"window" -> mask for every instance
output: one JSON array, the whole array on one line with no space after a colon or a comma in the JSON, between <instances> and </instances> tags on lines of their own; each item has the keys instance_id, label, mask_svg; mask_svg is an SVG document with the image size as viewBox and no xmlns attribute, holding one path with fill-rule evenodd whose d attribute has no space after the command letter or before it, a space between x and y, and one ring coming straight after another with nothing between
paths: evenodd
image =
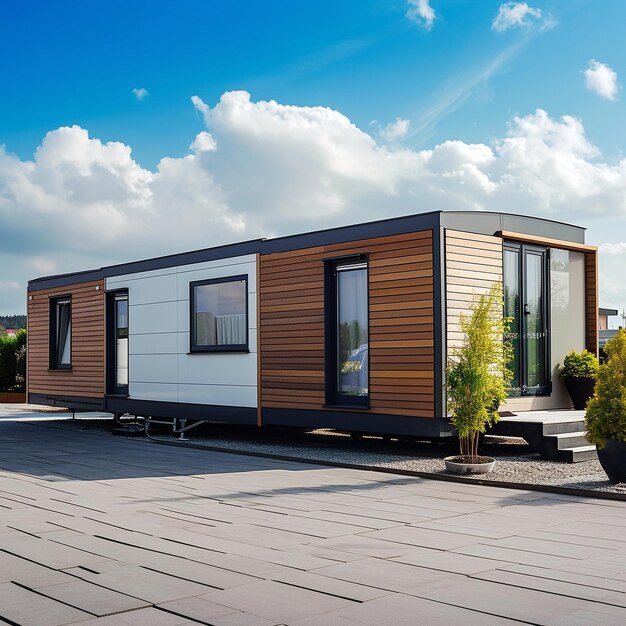
<instances>
[{"instance_id":1,"label":"window","mask_svg":"<svg viewBox=\"0 0 626 626\"><path fill-rule=\"evenodd\" d=\"M549 349L548 314L549 308L548 251L544 248L507 242L504 247L503 255L504 283L504 315L512 319L510 332L514 353L514 357L510 367L514 374L510 396L549 395L551 391L549 376Z\"/></svg>"},{"instance_id":2,"label":"window","mask_svg":"<svg viewBox=\"0 0 626 626\"><path fill-rule=\"evenodd\" d=\"M367 406L369 397L369 360L368 337L369 332L368 297L368 276L367 261L361 257L357 259L327 262L326 267L326 395L327 404Z\"/></svg>"},{"instance_id":3,"label":"window","mask_svg":"<svg viewBox=\"0 0 626 626\"><path fill-rule=\"evenodd\" d=\"M50 369L70 369L71 365L71 297L66 297L50 299Z\"/></svg>"},{"instance_id":4,"label":"window","mask_svg":"<svg viewBox=\"0 0 626 626\"><path fill-rule=\"evenodd\" d=\"M190 310L191 314L190 327L190 352L248 352L247 289L247 276L230 277L190 283Z\"/></svg>"}]
</instances>

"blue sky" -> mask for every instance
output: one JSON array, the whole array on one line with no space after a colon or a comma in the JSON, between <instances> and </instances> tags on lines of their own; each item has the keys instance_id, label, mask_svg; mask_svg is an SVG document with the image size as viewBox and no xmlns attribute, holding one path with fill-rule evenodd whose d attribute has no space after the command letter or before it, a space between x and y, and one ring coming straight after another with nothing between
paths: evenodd
<instances>
[{"instance_id":1,"label":"blue sky","mask_svg":"<svg viewBox=\"0 0 626 626\"><path fill-rule=\"evenodd\" d=\"M626 1L561 0L502 3L488 0L373 0L303 3L288 2L112 1L56 2L3 3L0 25L0 144L4 145L4 166L0 158L0 216L7 227L0 232L0 313L23 312L25 282L32 277L262 235L280 234L437 208L482 208L535 214L589 226L589 241L604 245L603 305L626 307L626 291L612 278L626 260L626 186L621 164L626 146L625 104L620 82L626 74L623 29L626 19ZM560 176L535 185L533 172L547 172L553 164ZM436 163L428 161L428 177L416 174L434 149L444 144ZM221 103L224 93L245 90L250 97ZM442 187L449 174L469 193ZM494 152L496 159L479 155L472 143ZM260 103L273 101L281 108L267 112ZM33 156L49 132L48 146ZM385 173L373 185L371 171ZM79 126L85 133L56 130ZM286 165L294 168L290 178L282 175ZM330 154L344 159L335 168ZM320 184L307 186L306 173ZM204 228L183 228L196 220ZM505 7L499 29L494 20ZM499 152L508 136L512 145ZM294 193L306 196L290 203ZM315 127L314 137L302 129Z\"/></svg>"}]
</instances>

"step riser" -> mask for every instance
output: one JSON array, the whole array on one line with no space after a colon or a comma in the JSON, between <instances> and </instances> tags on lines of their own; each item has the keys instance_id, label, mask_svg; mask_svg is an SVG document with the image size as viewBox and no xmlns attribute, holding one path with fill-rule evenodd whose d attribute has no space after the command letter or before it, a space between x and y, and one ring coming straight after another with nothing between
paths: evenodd
<instances>
[{"instance_id":1,"label":"step riser","mask_svg":"<svg viewBox=\"0 0 626 626\"><path fill-rule=\"evenodd\" d=\"M575 437L559 438L555 438L557 441L557 448L560 450L570 449L576 447L590 445L590 442L586 438L584 433L579 434L581 435Z\"/></svg>"},{"instance_id":2,"label":"step riser","mask_svg":"<svg viewBox=\"0 0 626 626\"><path fill-rule=\"evenodd\" d=\"M596 460L598 457L596 451L588 451L580 452L574 451L570 454L563 460L567 462L574 463L586 461L591 460Z\"/></svg>"}]
</instances>

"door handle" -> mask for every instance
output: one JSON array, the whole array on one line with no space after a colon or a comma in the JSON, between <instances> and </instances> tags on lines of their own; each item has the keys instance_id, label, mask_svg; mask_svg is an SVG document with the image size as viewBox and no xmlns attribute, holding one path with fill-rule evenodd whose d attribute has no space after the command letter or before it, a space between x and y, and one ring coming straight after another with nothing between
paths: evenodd
<instances>
[{"instance_id":1,"label":"door handle","mask_svg":"<svg viewBox=\"0 0 626 626\"><path fill-rule=\"evenodd\" d=\"M524 315L530 315L530 309L528 304L525 304L524 307Z\"/></svg>"}]
</instances>

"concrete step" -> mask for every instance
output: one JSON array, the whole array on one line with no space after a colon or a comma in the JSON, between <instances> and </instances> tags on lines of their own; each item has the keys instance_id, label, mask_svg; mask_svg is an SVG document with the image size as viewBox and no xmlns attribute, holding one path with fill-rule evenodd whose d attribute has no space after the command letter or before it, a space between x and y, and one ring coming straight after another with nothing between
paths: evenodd
<instances>
[{"instance_id":1,"label":"concrete step","mask_svg":"<svg viewBox=\"0 0 626 626\"><path fill-rule=\"evenodd\" d=\"M559 452L562 456L561 460L567 462L573 463L597 459L597 450L595 445L586 445L562 450Z\"/></svg>"},{"instance_id":2,"label":"concrete step","mask_svg":"<svg viewBox=\"0 0 626 626\"><path fill-rule=\"evenodd\" d=\"M546 436L584 431L585 429L585 422L584 417L563 421L547 422L543 423L543 435Z\"/></svg>"},{"instance_id":3,"label":"concrete step","mask_svg":"<svg viewBox=\"0 0 626 626\"><path fill-rule=\"evenodd\" d=\"M561 450L579 447L589 445L585 431L579 431L577 432L569 432L548 436L557 440L557 449Z\"/></svg>"}]
</instances>

